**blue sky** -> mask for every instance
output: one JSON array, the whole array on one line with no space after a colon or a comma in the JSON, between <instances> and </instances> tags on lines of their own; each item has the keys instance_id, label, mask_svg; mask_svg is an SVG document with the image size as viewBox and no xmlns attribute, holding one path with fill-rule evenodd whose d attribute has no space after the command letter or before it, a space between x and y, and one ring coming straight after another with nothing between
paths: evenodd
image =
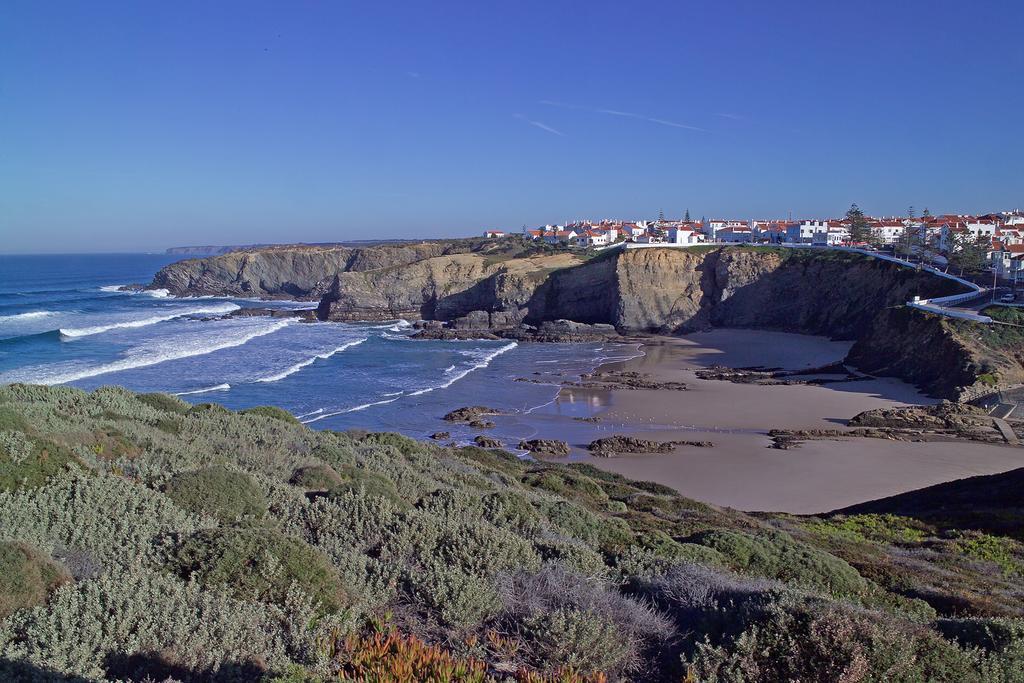
<instances>
[{"instance_id":1,"label":"blue sky","mask_svg":"<svg viewBox=\"0 0 1024 683\"><path fill-rule=\"evenodd\" d=\"M258 2L44 2L7 0L0 23L0 252L137 250L186 245L464 235L567 219L680 215L813 217L841 214L852 201L874 215L901 212L910 204L938 213L992 210L1024 206L1024 52L1014 31L1024 20L1024 2L900 2L428 3Z\"/></svg>"}]
</instances>

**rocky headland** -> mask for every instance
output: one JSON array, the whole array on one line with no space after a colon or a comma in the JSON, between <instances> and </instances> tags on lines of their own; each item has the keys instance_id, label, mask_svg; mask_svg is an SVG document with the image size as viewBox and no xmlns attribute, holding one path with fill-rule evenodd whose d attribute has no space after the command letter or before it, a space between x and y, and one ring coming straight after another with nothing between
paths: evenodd
<instances>
[{"instance_id":1,"label":"rocky headland","mask_svg":"<svg viewBox=\"0 0 1024 683\"><path fill-rule=\"evenodd\" d=\"M903 306L915 295L925 298L959 293L962 286L953 281L855 253L828 250L700 246L688 249L616 249L599 252L573 251L511 239L503 240L454 240L359 247L280 247L241 251L171 264L160 271L148 287L165 288L175 295L223 295L316 300L318 320L347 321L403 318L418 321L416 337L433 339L504 338L528 341L622 341L623 335L678 334L721 327L768 329L826 336L855 342L845 362L864 372L908 379L934 396L957 399L995 384L1024 382L1021 354L1005 350L1017 341L989 333L977 324L946 319ZM799 378L751 377L747 379L794 382Z\"/></svg>"}]
</instances>

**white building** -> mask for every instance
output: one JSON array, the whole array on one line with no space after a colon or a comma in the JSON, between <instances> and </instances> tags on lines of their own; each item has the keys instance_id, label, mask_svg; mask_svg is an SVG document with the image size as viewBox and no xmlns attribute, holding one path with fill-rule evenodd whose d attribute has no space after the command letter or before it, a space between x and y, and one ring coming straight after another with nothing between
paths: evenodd
<instances>
[{"instance_id":1,"label":"white building","mask_svg":"<svg viewBox=\"0 0 1024 683\"><path fill-rule=\"evenodd\" d=\"M544 241L549 244L564 244L576 239L578 235L574 230L558 230L554 232L545 233L544 237Z\"/></svg>"},{"instance_id":2,"label":"white building","mask_svg":"<svg viewBox=\"0 0 1024 683\"><path fill-rule=\"evenodd\" d=\"M792 223L787 225L785 242L794 243L803 243L808 244L813 242L816 234L821 233L827 233L828 229L828 221L820 220L804 220L799 223Z\"/></svg>"},{"instance_id":3,"label":"white building","mask_svg":"<svg viewBox=\"0 0 1024 683\"><path fill-rule=\"evenodd\" d=\"M875 240L883 244L895 244L904 238L906 233L907 227L903 222L893 221L878 221L870 226L871 232ZM914 227L921 228L920 224L916 224Z\"/></svg>"},{"instance_id":4,"label":"white building","mask_svg":"<svg viewBox=\"0 0 1024 683\"><path fill-rule=\"evenodd\" d=\"M631 239L635 239L645 234L646 232L646 228L632 224L623 224L623 230L627 238Z\"/></svg>"},{"instance_id":5,"label":"white building","mask_svg":"<svg viewBox=\"0 0 1024 683\"><path fill-rule=\"evenodd\" d=\"M703 228L706 235L713 240L717 240L718 231L725 229L738 228L750 228L748 221L736 220L710 219L703 224Z\"/></svg>"},{"instance_id":6,"label":"white building","mask_svg":"<svg viewBox=\"0 0 1024 683\"><path fill-rule=\"evenodd\" d=\"M1024 283L1024 244L1004 245L1001 250L995 250L989 255L996 274L999 278Z\"/></svg>"},{"instance_id":7,"label":"white building","mask_svg":"<svg viewBox=\"0 0 1024 683\"><path fill-rule=\"evenodd\" d=\"M666 243L663 237L659 235L651 233L645 233L635 238L634 242L642 244L657 244Z\"/></svg>"},{"instance_id":8,"label":"white building","mask_svg":"<svg viewBox=\"0 0 1024 683\"><path fill-rule=\"evenodd\" d=\"M753 231L748 227L727 227L718 230L715 236L715 240L719 242L736 243L748 243L753 241Z\"/></svg>"},{"instance_id":9,"label":"white building","mask_svg":"<svg viewBox=\"0 0 1024 683\"><path fill-rule=\"evenodd\" d=\"M668 231L668 237L667 242L673 244L694 244L702 241L702 236L694 230L687 228L673 228Z\"/></svg>"},{"instance_id":10,"label":"white building","mask_svg":"<svg viewBox=\"0 0 1024 683\"><path fill-rule=\"evenodd\" d=\"M948 253L953 247L952 235L958 234L972 241L987 237L990 241L994 236L998 227L995 223L985 222L966 222L954 224L947 223L942 226L939 243L940 250Z\"/></svg>"},{"instance_id":11,"label":"white building","mask_svg":"<svg viewBox=\"0 0 1024 683\"><path fill-rule=\"evenodd\" d=\"M848 226L840 225L826 225L825 228L814 233L812 238L811 243L817 245L838 246L847 243L851 240L851 232Z\"/></svg>"}]
</instances>

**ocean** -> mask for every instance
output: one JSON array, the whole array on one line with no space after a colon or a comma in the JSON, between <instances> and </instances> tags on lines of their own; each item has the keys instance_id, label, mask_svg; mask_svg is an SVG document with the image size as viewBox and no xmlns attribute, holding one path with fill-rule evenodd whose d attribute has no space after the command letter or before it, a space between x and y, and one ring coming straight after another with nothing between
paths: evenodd
<instances>
[{"instance_id":1,"label":"ocean","mask_svg":"<svg viewBox=\"0 0 1024 683\"><path fill-rule=\"evenodd\" d=\"M450 431L454 440L466 442L479 432L441 422L439 417L459 406L484 405L519 415L542 412L589 414L590 408L556 400L560 382L577 378L600 364L637 356L636 346L605 344L519 344L508 341L424 341L409 339L413 329L407 320L359 323L304 323L292 318L246 317L223 319L224 314L242 307L313 308L315 302L266 302L225 297L174 298L165 291L120 292L119 285L149 282L157 270L178 257L152 254L0 256L0 383L64 384L89 390L104 385L119 385L138 392L168 392L194 403L217 402L235 410L263 404L281 406L315 429L397 431L420 439L437 431ZM531 436L525 421L505 420L492 436L509 441Z\"/></svg>"}]
</instances>

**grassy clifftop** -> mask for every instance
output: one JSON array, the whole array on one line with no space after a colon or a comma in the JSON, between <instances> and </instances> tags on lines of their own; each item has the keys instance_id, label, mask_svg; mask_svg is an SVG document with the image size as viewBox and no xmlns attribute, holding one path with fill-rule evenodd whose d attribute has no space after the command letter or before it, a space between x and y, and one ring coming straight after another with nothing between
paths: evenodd
<instances>
[{"instance_id":1,"label":"grassy clifftop","mask_svg":"<svg viewBox=\"0 0 1024 683\"><path fill-rule=\"evenodd\" d=\"M442 448L391 434L313 432L273 407L235 413L214 405L192 406L169 396L12 385L0 388L0 677L68 674L83 680L464 680L677 680L686 673L701 681L847 680L1016 680L1024 666L1024 622L1020 620L1024 567L1019 532L944 526L931 519L872 513L828 517L752 516L688 500L659 485L630 481L592 468L523 461L499 451Z\"/></svg>"}]
</instances>

